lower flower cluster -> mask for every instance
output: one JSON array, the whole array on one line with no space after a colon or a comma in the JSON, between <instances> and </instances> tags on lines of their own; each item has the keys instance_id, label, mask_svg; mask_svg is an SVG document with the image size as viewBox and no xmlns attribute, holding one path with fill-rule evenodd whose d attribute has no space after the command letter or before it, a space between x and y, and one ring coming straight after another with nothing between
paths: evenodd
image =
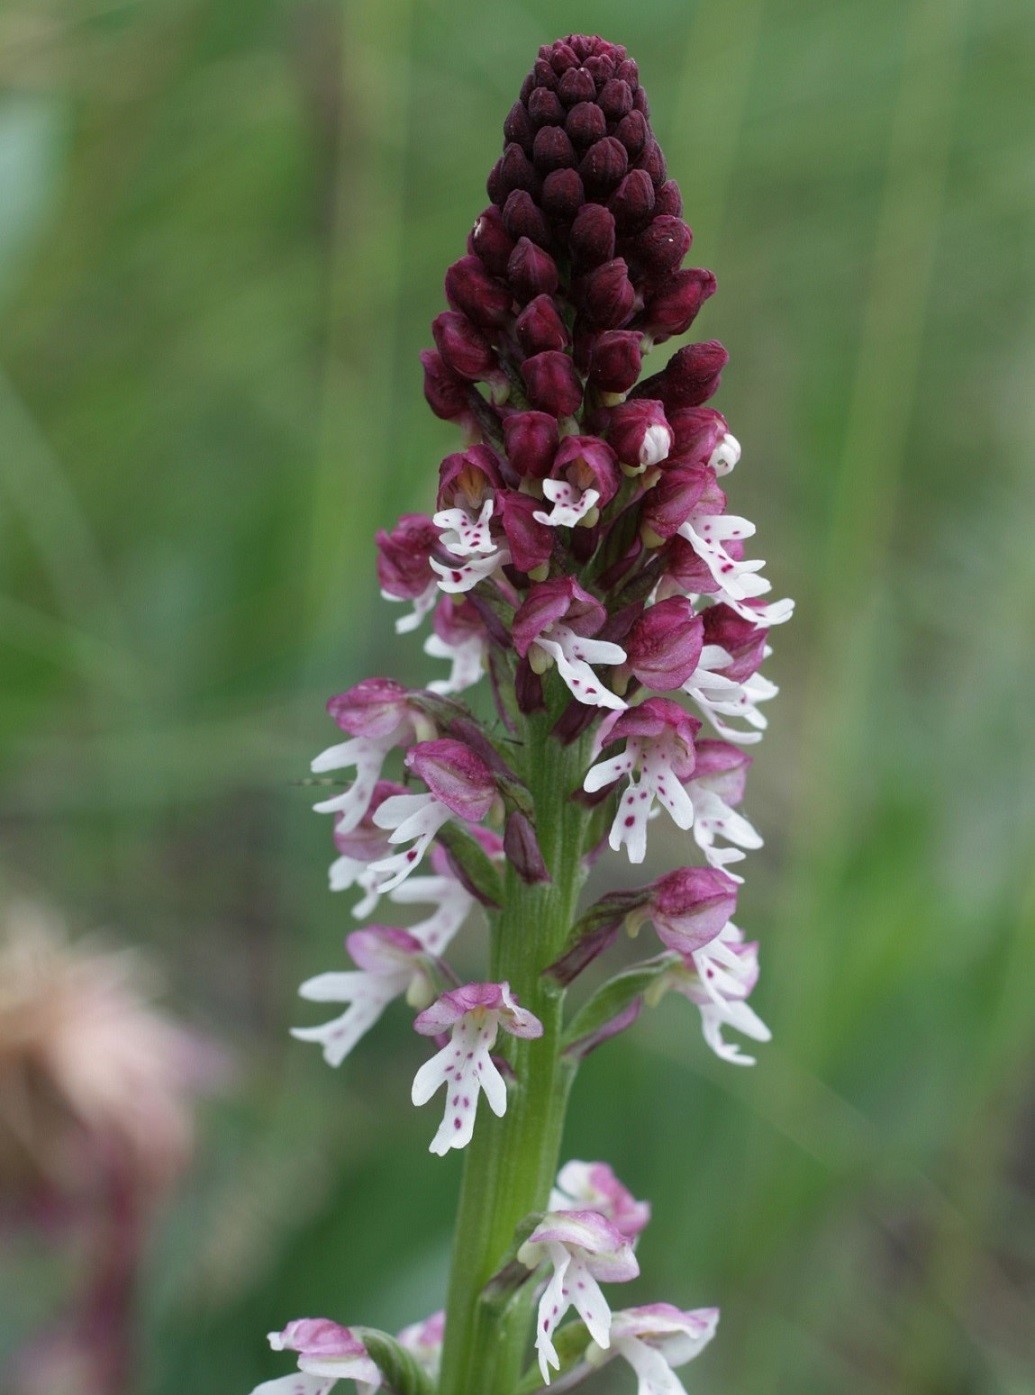
<instances>
[{"instance_id":1,"label":"lower flower cluster","mask_svg":"<svg viewBox=\"0 0 1035 1395\"><path fill-rule=\"evenodd\" d=\"M650 1206L634 1199L606 1164L572 1161L561 1170L550 1198L550 1210L540 1217L516 1253L516 1267L538 1292L535 1347L539 1374L544 1387L557 1372L556 1389L570 1389L615 1357L625 1360L636 1374L638 1395L686 1395L675 1371L697 1356L716 1332L720 1312L713 1307L684 1312L665 1302L612 1311L599 1285L624 1282L639 1276L635 1244L650 1217ZM298 1372L257 1386L251 1395L326 1395L338 1380L353 1379L359 1395L400 1387L390 1379L402 1368L405 1389L418 1392L422 1375L429 1390L438 1376L445 1329L445 1314L440 1312L401 1331L393 1341L387 1334L347 1328L326 1319L297 1319L268 1337L274 1351L293 1350L298 1356ZM573 1308L577 1317L565 1325L564 1318ZM406 1370L405 1356L414 1363Z\"/></svg>"}]
</instances>

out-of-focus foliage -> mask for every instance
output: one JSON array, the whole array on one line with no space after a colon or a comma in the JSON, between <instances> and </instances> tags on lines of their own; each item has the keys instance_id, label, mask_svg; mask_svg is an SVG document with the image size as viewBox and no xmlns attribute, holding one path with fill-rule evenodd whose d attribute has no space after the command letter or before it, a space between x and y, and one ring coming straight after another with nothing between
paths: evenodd
<instances>
[{"instance_id":1,"label":"out-of-focus foliage","mask_svg":"<svg viewBox=\"0 0 1035 1395\"><path fill-rule=\"evenodd\" d=\"M141 1314L145 1395L224 1395L274 1373L262 1334L300 1313L392 1326L439 1304L458 1169L426 1154L427 1126L408 1106L408 1081L422 1050L394 1014L338 1074L286 1035L300 978L335 964L349 909L324 891L328 831L295 784L330 733L322 700L368 673L428 674L415 640L395 644L374 581L372 531L431 499L436 463L455 438L423 405L417 354L483 194L506 112L540 41L587 27L626 44L639 61L672 175L681 181L698 257L720 280L698 326L733 354L718 401L746 449L730 487L738 510L757 520L774 585L800 604L770 667L783 689L752 782L751 817L765 834L741 920L764 945L759 1006L776 1035L753 1072L714 1063L679 1004L667 1003L587 1063L570 1122L570 1153L603 1158L656 1207L635 1299L724 1307L719 1339L692 1372L692 1390L901 1395L1017 1395L1035 1390L1031 1313L1035 1297L1033 757L1035 442L1030 94L1035 22L1017 0L872 0L863 6L799 0L524 1L481 0L9 0L0 12L0 577L2 869L6 893L44 895L83 926L111 925L165 959L175 1006L232 1047L242 1065L238 1096L209 1110L203 1159L156 1245ZM62 1267L28 1242L8 1245L0 1262L0 1355L47 1313Z\"/></svg>"}]
</instances>

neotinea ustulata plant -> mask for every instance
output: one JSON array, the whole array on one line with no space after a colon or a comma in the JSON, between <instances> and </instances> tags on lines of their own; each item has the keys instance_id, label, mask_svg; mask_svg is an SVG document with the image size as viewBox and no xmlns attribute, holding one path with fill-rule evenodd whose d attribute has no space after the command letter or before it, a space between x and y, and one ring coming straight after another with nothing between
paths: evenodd
<instances>
[{"instance_id":1,"label":"neotinea ustulata plant","mask_svg":"<svg viewBox=\"0 0 1035 1395\"><path fill-rule=\"evenodd\" d=\"M767 601L761 562L744 557L754 524L729 512L723 483L741 454L722 414L707 406L728 356L716 340L681 347L658 374L641 379L642 360L654 346L686 331L716 284L709 270L680 268L692 241L676 183L668 178L635 64L621 46L578 34L543 47L504 123L505 150L487 179L490 201L444 281L449 307L431 325L436 347L422 355L429 406L463 433L463 448L441 461L435 513L407 515L376 539L382 594L409 607L395 628L403 636L431 618L425 652L449 663L447 675L418 690L386 677L365 680L327 704L344 737L312 764L343 786L315 807L335 819L331 888L359 892L355 915L367 921L381 904L428 907L428 916L405 929L370 922L345 940L352 965L304 982L302 998L345 1007L330 1022L294 1030L337 1067L395 998L404 998L432 1052L413 1078L414 1105L445 1097L430 1151L466 1150L446 1308L397 1335L306 1317L269 1336L273 1348L297 1353L298 1372L260 1385L253 1395L325 1395L339 1379L401 1395L519 1395L572 1388L615 1357L631 1364L643 1395L683 1391L675 1372L713 1337L718 1310L682 1311L664 1301L616 1311L600 1288L637 1277L636 1240L650 1216L603 1162L558 1162L567 1100L585 1054L633 1025L642 1006L674 991L698 1008L707 1045L727 1062L751 1064L726 1031L763 1043L770 1034L748 1003L758 972L756 948L734 923L741 859L762 840L738 808L773 685L760 675L770 628L791 617L791 601ZM655 815L685 831L697 862L580 907L587 866L604 847L641 864ZM644 956L568 1007L569 986L627 930L649 926ZM444 956L475 908L485 955L484 982L461 982ZM492 688L493 721L477 721L462 696L480 682Z\"/></svg>"}]
</instances>

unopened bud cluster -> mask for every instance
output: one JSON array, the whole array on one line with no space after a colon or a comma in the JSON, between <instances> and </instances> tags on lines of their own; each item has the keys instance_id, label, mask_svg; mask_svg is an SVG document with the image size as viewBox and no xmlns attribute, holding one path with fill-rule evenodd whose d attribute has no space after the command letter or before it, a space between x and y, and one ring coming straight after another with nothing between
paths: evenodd
<instances>
[{"instance_id":1,"label":"unopened bud cluster","mask_svg":"<svg viewBox=\"0 0 1035 1395\"><path fill-rule=\"evenodd\" d=\"M448 307L432 323L435 347L422 354L428 404L464 432L463 448L441 461L434 512L407 515L376 539L382 594L408 607L395 628L404 634L431 620L425 651L449 668L424 690L373 678L332 699L328 709L345 738L318 757L313 770L343 785L315 807L334 816L333 889L361 892L357 914L368 918L382 902L429 907L427 917L403 930L372 923L346 940L353 966L307 981L302 996L345 1008L325 1025L296 1029L337 1065L394 999L404 997L439 1050L417 1071L412 1098L421 1105L444 1086L446 1110L431 1147L440 1154L471 1141L480 1094L503 1116L514 1072L496 1050L500 1033L540 1046L544 1026L504 982L461 982L443 955L478 903L494 924L505 862L527 887L541 887L556 875L539 848L537 811L517 757L530 721L548 721L552 740L583 752L579 786L556 793L586 806L584 860L604 842L641 864L655 815L686 831L698 862L592 905L574 925L560 955L538 967L563 989L608 949L623 926L635 933L649 920L657 936L651 956L581 1010L564 1041L573 1059L629 1025L644 1004L675 990L699 1007L706 1041L728 1061L751 1063L723 1029L764 1042L769 1033L747 1002L758 975L756 948L733 923L741 860L762 841L741 810L749 755L767 723L760 706L777 691L760 673L770 629L791 616L790 601L769 602L761 563L744 555L754 525L728 511L723 481L741 456L723 415L708 406L728 355L716 340L686 345L646 380L642 362L654 346L688 330L716 284L710 271L681 267L693 239L655 137L635 64L622 48L583 35L544 47L504 125L504 150L488 178L489 202L444 281ZM711 1337L717 1313L683 1313L664 1304L612 1314L598 1287L636 1274L632 1242L614 1207L639 1207L603 1164L571 1164L515 1254L519 1272L546 1277L535 1340L543 1382L560 1366L567 1388L615 1349L630 1357L644 1390L681 1388L670 1370ZM303 1373L352 1375L376 1390L383 1359L347 1330L293 1325L274 1342L298 1350ZM487 677L499 721L488 727L475 719L459 695ZM557 1321L573 1303L584 1325L580 1349L558 1356ZM434 1382L436 1348L422 1326L401 1343L420 1346L424 1379ZM563 1194L575 1175L588 1196Z\"/></svg>"}]
</instances>

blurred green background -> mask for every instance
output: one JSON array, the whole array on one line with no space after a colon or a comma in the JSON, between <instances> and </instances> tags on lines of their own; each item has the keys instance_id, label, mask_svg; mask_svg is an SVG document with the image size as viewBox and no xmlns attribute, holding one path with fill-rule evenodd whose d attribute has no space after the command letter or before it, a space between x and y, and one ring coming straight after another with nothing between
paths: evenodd
<instances>
[{"instance_id":1,"label":"blurred green background","mask_svg":"<svg viewBox=\"0 0 1035 1395\"><path fill-rule=\"evenodd\" d=\"M289 1367L265 1351L264 1332L301 1313L396 1327L439 1303L459 1165L426 1154L432 1120L406 1103L419 1049L395 1013L337 1074L287 1034L301 977L338 964L350 904L325 892L329 824L308 813L307 760L333 738L323 700L368 673L429 676L417 640L394 641L374 576L373 530L431 502L437 462L457 438L425 408L418 359L500 146L502 120L540 43L575 29L603 33L636 56L696 240L691 260L715 269L721 290L697 323L733 355L717 402L745 446L730 502L756 521L775 590L799 601L766 672L782 685L747 799L768 846L753 858L738 920L763 944L757 1003L776 1036L752 1072L711 1058L682 1002L668 1002L586 1064L570 1120L568 1155L606 1158L656 1213L639 1251L645 1278L620 1300L722 1305L720 1338L684 1376L690 1392L1015 1395L1035 1391L1035 939L1033 927L1035 549L1032 108L1035 14L1019 0L706 0L553 0L146 0L6 0L0 11L0 590L2 890L46 899L75 925L145 945L166 970L168 1002L235 1052L237 1084L206 1111L199 1162L154 1239L141 1306L145 1395L240 1391ZM53 1311L64 1270L30 1243L0 1256L0 1358ZM658 872L679 858L675 838L656 852ZM617 1371L597 1389L632 1390Z\"/></svg>"}]
</instances>

